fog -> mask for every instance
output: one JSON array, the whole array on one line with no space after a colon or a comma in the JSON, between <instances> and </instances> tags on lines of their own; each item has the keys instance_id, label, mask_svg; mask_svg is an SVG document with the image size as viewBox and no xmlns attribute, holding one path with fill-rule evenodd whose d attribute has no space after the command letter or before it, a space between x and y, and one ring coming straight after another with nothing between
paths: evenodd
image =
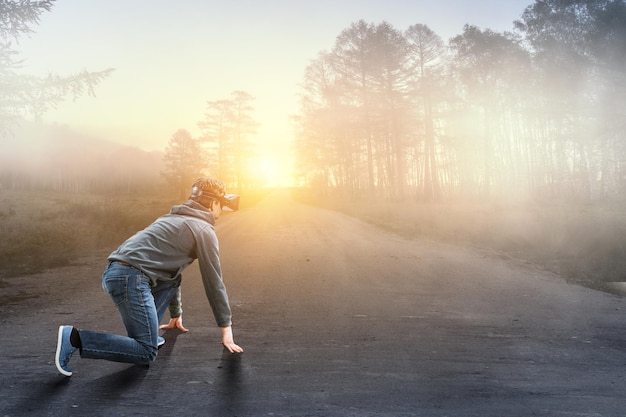
<instances>
[{"instance_id":1,"label":"fog","mask_svg":"<svg viewBox=\"0 0 626 417\"><path fill-rule=\"evenodd\" d=\"M278 130L268 115L274 108L263 105L276 88L216 90L202 102L181 93L182 108L196 120L161 131L154 140L164 144L148 152L127 137L105 130L86 130L87 119L66 124L49 123L45 116L70 102L91 112L87 103L107 103L107 83L126 76L125 70L85 71L71 76L42 79L37 99L25 90L23 108L11 116L31 115L37 122L24 124L2 143L2 180L4 187L24 187L28 185L88 191L90 186L100 187L103 178L125 188L141 179L185 177L181 184L199 175L215 175L236 189L273 185L304 185L326 195L335 193L356 198L372 195L387 200L451 201L459 199L498 201L620 201L624 189L623 102L625 93L623 4L615 1L573 4L552 1L549 9L541 2L531 3L509 21L510 31L497 31L468 23L454 36L446 38L434 29L440 22L415 22L401 27L386 21L352 20L309 55L308 64L302 64L293 97L300 100L291 114L274 111L290 122L290 130ZM162 109L154 114L155 124L168 117L170 107L160 98L152 101ZM128 83L123 99L131 104L140 99L140 90ZM123 119L144 118L146 107L140 105ZM111 112L102 110L98 123L117 123ZM241 77L242 85L262 84L261 78ZM127 160L144 161L129 174ZM198 150L172 159L185 147ZM191 90L204 88L199 83L189 85ZM105 99L92 96L102 89ZM59 14L70 13L62 6Z\"/></svg>"},{"instance_id":2,"label":"fog","mask_svg":"<svg viewBox=\"0 0 626 417\"><path fill-rule=\"evenodd\" d=\"M27 191L42 190L77 193L110 192L115 190L122 191L129 191L161 182L160 175L163 168L163 154L159 152L147 152L135 147L127 146L100 138L81 135L64 126L46 126L34 123L22 122L19 127L15 128L11 135L0 142L0 187L6 190L22 190Z\"/></svg>"}]
</instances>

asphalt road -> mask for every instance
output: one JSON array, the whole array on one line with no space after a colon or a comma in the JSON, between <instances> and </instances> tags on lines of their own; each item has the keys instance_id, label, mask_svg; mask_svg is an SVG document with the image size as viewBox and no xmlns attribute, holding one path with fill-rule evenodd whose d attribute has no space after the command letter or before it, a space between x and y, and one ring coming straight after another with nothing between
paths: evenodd
<instances>
[{"instance_id":1,"label":"asphalt road","mask_svg":"<svg viewBox=\"0 0 626 417\"><path fill-rule=\"evenodd\" d=\"M275 194L255 207L223 216L218 225L224 276L233 306L235 339L246 351L241 355L225 354L195 265L189 268L183 279L184 323L191 331L186 334L168 331L157 361L147 369L122 364L74 358L70 364L75 374L69 379L58 374L53 363L58 324L69 324L96 330L124 332L116 311L99 284L105 257L82 260L82 264L37 275L5 280L0 291L21 293L21 301L0 306L2 338L0 349L0 416L397 416L626 416L626 311L622 298L572 285L529 264L495 257L481 251L422 240L407 240L346 216L293 202L287 194Z\"/></svg>"}]
</instances>

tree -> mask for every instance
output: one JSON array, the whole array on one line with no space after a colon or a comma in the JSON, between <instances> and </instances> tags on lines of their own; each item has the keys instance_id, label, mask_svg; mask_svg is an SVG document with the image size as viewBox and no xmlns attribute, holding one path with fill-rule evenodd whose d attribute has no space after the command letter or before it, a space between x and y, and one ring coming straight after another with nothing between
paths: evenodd
<instances>
[{"instance_id":1,"label":"tree","mask_svg":"<svg viewBox=\"0 0 626 417\"><path fill-rule=\"evenodd\" d=\"M378 25L369 24L361 20L354 23L339 35L331 52L323 54L307 68L303 104L304 116L299 118L300 132L299 149L315 149L316 154L323 152L323 156L314 155L324 165L317 174L325 176L326 183L341 187L345 192L355 196L364 193L370 197L380 193L395 199L403 195L406 178L405 166L409 117L408 82L408 48L401 33L385 22ZM312 155L300 152L301 157L311 159Z\"/></svg>"},{"instance_id":2,"label":"tree","mask_svg":"<svg viewBox=\"0 0 626 417\"><path fill-rule=\"evenodd\" d=\"M388 192L387 196L393 199L403 199L406 195L406 153L410 143L410 138L413 132L411 116L411 100L410 96L412 75L410 49L405 38L402 33L387 22L383 22L375 27L374 46L374 56L372 76L376 101L379 105L378 112L382 118L379 141L384 144L384 154L386 158L386 175Z\"/></svg>"},{"instance_id":3,"label":"tree","mask_svg":"<svg viewBox=\"0 0 626 417\"><path fill-rule=\"evenodd\" d=\"M201 149L200 141L193 138L187 130L180 129L173 134L169 142L163 157L165 167L162 173L166 180L175 190L179 192L181 198L184 198L186 193L194 180L205 175L206 166Z\"/></svg>"},{"instance_id":4,"label":"tree","mask_svg":"<svg viewBox=\"0 0 626 417\"><path fill-rule=\"evenodd\" d=\"M31 1L27 0L0 0L0 137L10 132L11 127L27 114L38 118L46 112L68 97L75 99L85 94L94 96L94 88L111 73L112 69L96 72L90 72L84 71L65 76L50 73L45 77L37 77L23 74L18 71L21 67L21 62L18 58L18 52L12 47L12 41L18 41L21 36L28 35L33 32L31 26L39 22L41 14L51 10L54 0Z\"/></svg>"},{"instance_id":5,"label":"tree","mask_svg":"<svg viewBox=\"0 0 626 417\"><path fill-rule=\"evenodd\" d=\"M522 101L520 85L527 85L530 68L530 58L517 39L511 35L494 32L488 29L483 31L474 26L466 25L463 34L457 36L450 41L450 46L453 52L453 72L459 97L462 117L450 122L458 125L457 129L463 136L458 138L457 143L466 163L461 170L466 182L479 186L484 197L494 192L498 194L506 192L514 186L519 186L519 181L526 176L517 175L524 164L515 161L519 147L516 141L520 139L513 135L510 122L519 112L518 105Z\"/></svg>"},{"instance_id":6,"label":"tree","mask_svg":"<svg viewBox=\"0 0 626 417\"><path fill-rule=\"evenodd\" d=\"M436 151L437 143L437 135L435 131L436 108L435 101L442 101L442 94L441 94L446 52L445 46L441 38L425 25L416 24L409 27L405 33L411 53L412 69L414 73L415 82L414 93L417 107L423 121L423 128L421 136L423 144L423 167L422 184L423 194L426 199L437 199L440 195L440 186Z\"/></svg>"},{"instance_id":7,"label":"tree","mask_svg":"<svg viewBox=\"0 0 626 417\"><path fill-rule=\"evenodd\" d=\"M594 24L588 35L588 42L591 57L597 68L594 85L597 89L597 99L594 106L597 120L597 128L594 133L598 140L599 149L597 192L600 197L618 196L623 194L626 184L625 180L626 164L626 142L623 135L626 130L626 108L623 101L626 96L626 2L622 0L611 2L593 13Z\"/></svg>"},{"instance_id":8,"label":"tree","mask_svg":"<svg viewBox=\"0 0 626 417\"><path fill-rule=\"evenodd\" d=\"M247 92L241 91L232 92L235 112L233 122L234 156L236 175L235 185L240 192L250 181L250 174L247 169L247 162L252 155L251 145L249 137L256 132L258 124L252 116L254 108L251 104L255 98Z\"/></svg>"},{"instance_id":9,"label":"tree","mask_svg":"<svg viewBox=\"0 0 626 417\"><path fill-rule=\"evenodd\" d=\"M617 194L623 186L623 162L626 158L623 137L625 115L623 101L626 90L626 6L623 0L542 0L526 8L520 21L515 22L518 30L525 35L532 52L542 100L539 103L542 113L551 115L544 122L543 130L551 132L545 148L549 150L547 170L552 196L568 194L588 199L604 194L610 190Z\"/></svg>"},{"instance_id":10,"label":"tree","mask_svg":"<svg viewBox=\"0 0 626 417\"><path fill-rule=\"evenodd\" d=\"M255 98L248 93L241 91L233 91L230 99L207 102L207 110L202 121L197 124L203 131L202 141L209 146L209 155L215 153L217 164L216 171L221 180L232 185L239 190L246 187L250 175L247 171L246 162L251 155L251 149L250 136L256 132L258 124L252 116L254 109L251 103Z\"/></svg>"},{"instance_id":11,"label":"tree","mask_svg":"<svg viewBox=\"0 0 626 417\"><path fill-rule=\"evenodd\" d=\"M337 89L336 72L332 69L331 58L329 52L320 52L317 59L312 61L305 71L301 103L302 115L293 118L297 131L295 144L297 173L306 184L317 184L322 194L335 179L332 172L337 163L334 159L336 155L334 149L335 120L342 117L331 112L339 107L336 101L339 95Z\"/></svg>"},{"instance_id":12,"label":"tree","mask_svg":"<svg viewBox=\"0 0 626 417\"><path fill-rule=\"evenodd\" d=\"M401 34L387 23L376 25L358 21L340 33L330 53L323 53L306 68L300 115L297 119L297 154L302 177L310 183L341 190L343 195L359 196L363 194L400 199L414 186L426 200L440 195L479 198L524 198L537 197L591 199L611 195L618 198L626 189L626 105L626 0L536 0L515 24L518 31L499 33L469 25L446 45L424 25L413 25Z\"/></svg>"},{"instance_id":13,"label":"tree","mask_svg":"<svg viewBox=\"0 0 626 417\"><path fill-rule=\"evenodd\" d=\"M208 159L214 167L217 175L222 181L226 181L230 173L230 169L234 164L232 160L233 149L229 149L232 135L232 127L229 122L233 119L233 102L228 100L207 101L207 110L202 121L197 124L203 131L202 143L206 146L205 150Z\"/></svg>"}]
</instances>

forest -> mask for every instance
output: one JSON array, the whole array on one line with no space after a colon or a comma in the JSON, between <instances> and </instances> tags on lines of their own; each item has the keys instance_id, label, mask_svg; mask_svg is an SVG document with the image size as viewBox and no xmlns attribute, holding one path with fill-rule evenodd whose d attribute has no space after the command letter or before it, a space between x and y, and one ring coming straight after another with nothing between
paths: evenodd
<instances>
[{"instance_id":1,"label":"forest","mask_svg":"<svg viewBox=\"0 0 626 417\"><path fill-rule=\"evenodd\" d=\"M356 21L338 34L333 45L318 54L303 71L299 107L293 115L294 183L322 194L360 199L375 197L388 201L567 201L572 202L621 201L626 185L626 3L622 0L537 0L526 8L509 32L500 33L467 24L461 34L445 41L422 22L400 29L387 22ZM198 122L203 136L193 139L184 126L178 132L163 132L164 137L172 136L159 164L154 162L157 154L125 149L120 154L148 162L151 168L140 175L101 175L119 162L120 146L101 146L102 140L112 142L116 138L84 139L72 137L68 147L40 146L43 135L60 144L67 142L57 128L46 134L39 126L33 147L40 162L34 171L26 164L16 164L32 151L24 145L23 154L1 154L0 180L4 188L41 188L79 192L99 192L118 188L129 191L162 181L179 189L200 174L220 176L231 187L240 190L261 185L249 168L258 121L254 119L253 95L237 90L231 97L208 101L205 119ZM14 48L15 42L39 23L39 14L52 8L53 1L25 3L2 11L0 79L0 129L4 135L3 145L12 142L25 143L26 139L12 140L6 136L26 114L36 119L61 100L94 93L97 85L112 74L113 69L37 79L19 74ZM72 146L82 158L72 156Z\"/></svg>"},{"instance_id":2,"label":"forest","mask_svg":"<svg viewBox=\"0 0 626 417\"><path fill-rule=\"evenodd\" d=\"M378 197L388 200L447 201L456 199L514 201L622 201L626 183L626 6L624 0L538 0L526 8L511 32L500 33L466 24L461 34L445 42L426 25L417 23L401 31L389 23L356 22L339 34L332 49L321 52L305 70L300 112L295 118L298 179L322 193L356 197Z\"/></svg>"}]
</instances>

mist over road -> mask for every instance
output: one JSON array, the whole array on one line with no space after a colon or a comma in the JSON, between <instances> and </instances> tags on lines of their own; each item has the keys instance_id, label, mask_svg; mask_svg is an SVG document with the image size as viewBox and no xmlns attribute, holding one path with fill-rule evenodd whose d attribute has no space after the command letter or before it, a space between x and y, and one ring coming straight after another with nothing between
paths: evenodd
<instances>
[{"instance_id":1,"label":"mist over road","mask_svg":"<svg viewBox=\"0 0 626 417\"><path fill-rule=\"evenodd\" d=\"M99 275L105 263L104 257L79 266L26 278L24 282L71 281L65 295L51 289L38 299L27 300L10 312L2 310L3 339L0 360L4 375L0 384L0 416L35 415L98 415L317 416L529 416L573 415L618 416L626 411L626 315L622 298L569 284L558 277L521 262L499 259L477 250L423 240L407 240L347 216L294 202L287 192L276 192L254 207L222 216L217 225L223 270L233 309L235 339L247 352L237 356L224 354L195 263L185 272L183 282L184 323L191 331L187 334L168 331L157 361L147 370L123 364L76 359L70 362L75 374L69 380L57 374L53 358L58 324L122 332L117 312L100 288Z\"/></svg>"}]
</instances>

